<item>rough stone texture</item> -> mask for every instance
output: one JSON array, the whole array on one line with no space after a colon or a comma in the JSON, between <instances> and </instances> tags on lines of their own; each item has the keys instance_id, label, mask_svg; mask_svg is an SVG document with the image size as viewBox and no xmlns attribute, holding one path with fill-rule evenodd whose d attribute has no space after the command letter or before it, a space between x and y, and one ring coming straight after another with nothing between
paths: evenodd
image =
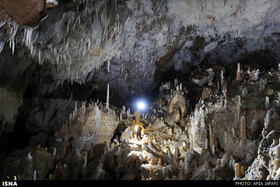
<instances>
[{"instance_id":1,"label":"rough stone texture","mask_svg":"<svg viewBox=\"0 0 280 187\"><path fill-rule=\"evenodd\" d=\"M255 152L256 154L258 142L256 142L256 137L252 140L247 139L245 144L249 145L240 146L240 120L238 120L238 115L236 101L234 102L228 102L227 107L223 112L217 113L212 121L213 127L212 126L214 136L218 143L221 148L225 150L230 150L233 155L241 159L243 159L247 156L248 162L252 161L254 157ZM259 109L255 108L250 110L242 109L247 107L243 105L244 101L242 101L242 107L240 112L240 116L246 116L246 125L250 124L254 120L255 120L263 125L263 120L265 116L265 109ZM260 131L255 131L251 132L252 134L256 133L260 134ZM250 104L252 102L252 98L250 97L245 98L250 100ZM246 149L250 155L244 155ZM225 126L225 122L232 125ZM254 101L262 102L262 100L260 99ZM240 147L240 149L236 149L233 147ZM262 106L262 104L258 104L258 106ZM259 130L257 128L254 130ZM258 128L260 128L264 127L263 126ZM248 114L251 113L251 115ZM250 147L250 149L247 148Z\"/></svg>"},{"instance_id":2,"label":"rough stone texture","mask_svg":"<svg viewBox=\"0 0 280 187\"><path fill-rule=\"evenodd\" d=\"M13 131L12 130L14 125L14 120L15 122L18 111L19 108L22 104L22 98L19 96L14 92L5 91L4 89L0 89L0 102L3 107L1 107L0 112L0 118L1 124L0 135L4 129L5 130L9 132Z\"/></svg>"},{"instance_id":3,"label":"rough stone texture","mask_svg":"<svg viewBox=\"0 0 280 187\"><path fill-rule=\"evenodd\" d=\"M36 26L42 18L42 17L47 15L42 11L45 11L45 7L47 9L55 6L57 2L51 3L47 1L43 0L15 0L11 1L7 0L1 0L0 2L0 6L5 9L6 12L11 16L12 16L17 24L27 26Z\"/></svg>"},{"instance_id":4,"label":"rough stone texture","mask_svg":"<svg viewBox=\"0 0 280 187\"><path fill-rule=\"evenodd\" d=\"M61 4L51 10L47 18L43 20L38 27L32 31L27 28L17 34L17 45L23 44L29 48L32 56L40 63L55 64L51 74L59 81L70 80L84 83L90 80L96 81L92 89L106 91L106 83L110 82L111 94L122 99L134 92L141 94L157 86L166 73L174 71L180 74L189 72L192 67L202 63L230 65L239 61L258 62L269 64L268 59L274 62L278 62L279 49L275 47L279 40L278 34L279 26L277 17L279 9L279 1L225 1L221 0L212 2L208 1L186 1L182 0L170 1L153 1L149 0L137 1L129 0L120 2L106 1L78 1Z\"/></svg>"},{"instance_id":5,"label":"rough stone texture","mask_svg":"<svg viewBox=\"0 0 280 187\"><path fill-rule=\"evenodd\" d=\"M11 153L3 160L1 160L1 178L6 178L7 176L11 179L14 179L14 176L16 176L18 180L41 180L45 178L49 170L51 169L52 165L52 155L45 150L46 149L39 146L36 147L28 147L22 150L17 150ZM34 172L36 169L36 178L34 178Z\"/></svg>"},{"instance_id":6,"label":"rough stone texture","mask_svg":"<svg viewBox=\"0 0 280 187\"><path fill-rule=\"evenodd\" d=\"M56 142L66 142L71 140L71 146L75 149L81 149L88 150L90 147L92 145L104 143L109 143L114 134L115 129L117 128L118 122L118 118L116 115L115 111L111 109L107 112L101 105L93 104L88 105L90 106L85 106L85 103L83 103L81 108L75 109L73 113L69 117L68 124L63 124L56 132L54 138Z\"/></svg>"},{"instance_id":7,"label":"rough stone texture","mask_svg":"<svg viewBox=\"0 0 280 187\"><path fill-rule=\"evenodd\" d=\"M18 116L18 112L20 108L23 103L23 96L26 89L27 83L28 82L32 67L31 62L33 61L28 57L20 59L17 57L11 55L10 49L5 47L0 55L0 102L1 106L0 113L0 135L3 131L7 131L11 132L16 122L17 116Z\"/></svg>"},{"instance_id":8,"label":"rough stone texture","mask_svg":"<svg viewBox=\"0 0 280 187\"><path fill-rule=\"evenodd\" d=\"M279 172L277 167L278 167L274 161L280 160L279 159L279 155L276 156L276 149L279 149L279 144L274 142L273 140L275 139L279 140L279 132L271 131L265 136L264 136L258 148L258 154L251 166L250 166L246 172L246 177L250 180L266 180L264 179L270 180L274 179L275 180L279 180Z\"/></svg>"}]
</instances>

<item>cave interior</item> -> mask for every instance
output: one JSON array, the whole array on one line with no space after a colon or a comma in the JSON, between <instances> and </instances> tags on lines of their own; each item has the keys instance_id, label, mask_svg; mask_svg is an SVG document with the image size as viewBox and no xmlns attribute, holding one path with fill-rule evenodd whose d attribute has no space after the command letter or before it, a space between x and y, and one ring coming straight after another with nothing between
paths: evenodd
<instances>
[{"instance_id":1,"label":"cave interior","mask_svg":"<svg viewBox=\"0 0 280 187\"><path fill-rule=\"evenodd\" d=\"M11 180L280 180L280 46L280 1L269 0L122 0L0 0L0 180Z\"/></svg>"}]
</instances>

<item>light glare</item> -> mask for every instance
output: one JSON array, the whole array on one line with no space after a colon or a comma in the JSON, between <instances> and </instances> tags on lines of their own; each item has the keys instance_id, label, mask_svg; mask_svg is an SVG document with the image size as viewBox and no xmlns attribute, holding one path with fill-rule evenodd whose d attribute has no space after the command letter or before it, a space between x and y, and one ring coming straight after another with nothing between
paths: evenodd
<instances>
[{"instance_id":1,"label":"light glare","mask_svg":"<svg viewBox=\"0 0 280 187\"><path fill-rule=\"evenodd\" d=\"M145 103L143 102L138 102L137 107L139 110L143 110L145 107Z\"/></svg>"}]
</instances>

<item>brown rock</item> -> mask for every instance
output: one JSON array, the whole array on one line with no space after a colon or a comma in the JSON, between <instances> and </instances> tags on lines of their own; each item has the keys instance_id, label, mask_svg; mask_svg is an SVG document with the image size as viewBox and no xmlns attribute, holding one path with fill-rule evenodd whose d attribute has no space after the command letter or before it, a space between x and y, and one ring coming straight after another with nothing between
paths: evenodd
<instances>
[{"instance_id":1,"label":"brown rock","mask_svg":"<svg viewBox=\"0 0 280 187\"><path fill-rule=\"evenodd\" d=\"M36 26L39 22L41 18L41 13L44 9L45 8L44 6L45 0L12 0L14 1L6 0L1 0L0 2L0 6L2 6L10 16L12 16L17 24L21 25L30 26Z\"/></svg>"},{"instance_id":2,"label":"brown rock","mask_svg":"<svg viewBox=\"0 0 280 187\"><path fill-rule=\"evenodd\" d=\"M203 100L207 98L208 98L212 97L210 96L213 95L213 92L211 88L203 87L203 91L201 96L201 100Z\"/></svg>"},{"instance_id":3,"label":"brown rock","mask_svg":"<svg viewBox=\"0 0 280 187\"><path fill-rule=\"evenodd\" d=\"M179 122L181 117L180 114L179 108L176 108L173 115L173 119L175 123L178 123Z\"/></svg>"},{"instance_id":4,"label":"brown rock","mask_svg":"<svg viewBox=\"0 0 280 187\"><path fill-rule=\"evenodd\" d=\"M46 9L51 8L56 6L58 4L51 2L46 2Z\"/></svg>"}]
</instances>

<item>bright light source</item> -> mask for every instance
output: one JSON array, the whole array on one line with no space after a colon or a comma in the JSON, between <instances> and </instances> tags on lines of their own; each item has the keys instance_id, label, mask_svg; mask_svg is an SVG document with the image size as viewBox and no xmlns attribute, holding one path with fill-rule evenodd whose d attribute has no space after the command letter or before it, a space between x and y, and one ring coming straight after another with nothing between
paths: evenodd
<instances>
[{"instance_id":1,"label":"bright light source","mask_svg":"<svg viewBox=\"0 0 280 187\"><path fill-rule=\"evenodd\" d=\"M137 104L137 108L140 110L146 109L145 108L145 103L141 101L142 102L138 102Z\"/></svg>"}]
</instances>

